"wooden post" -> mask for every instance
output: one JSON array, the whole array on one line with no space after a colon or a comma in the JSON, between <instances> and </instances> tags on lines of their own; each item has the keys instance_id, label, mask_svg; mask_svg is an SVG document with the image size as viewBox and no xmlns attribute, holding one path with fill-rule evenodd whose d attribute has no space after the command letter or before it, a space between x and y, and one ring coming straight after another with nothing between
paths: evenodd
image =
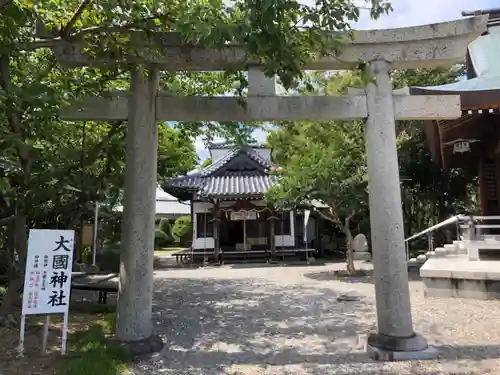
<instances>
[{"instance_id":1,"label":"wooden post","mask_svg":"<svg viewBox=\"0 0 500 375\"><path fill-rule=\"evenodd\" d=\"M246 212L248 211L242 211L244 212L243 225L243 249L246 253L247 248L246 243L247 239L246 226Z\"/></svg>"},{"instance_id":2,"label":"wooden post","mask_svg":"<svg viewBox=\"0 0 500 375\"><path fill-rule=\"evenodd\" d=\"M213 204L213 217L214 215L213 224L213 228L214 248L214 255L216 260L219 261L220 253L220 204L219 200L215 200Z\"/></svg>"},{"instance_id":3,"label":"wooden post","mask_svg":"<svg viewBox=\"0 0 500 375\"><path fill-rule=\"evenodd\" d=\"M276 251L275 231L275 211L271 209L271 215L269 219L270 237L271 259L273 260L275 259Z\"/></svg>"}]
</instances>

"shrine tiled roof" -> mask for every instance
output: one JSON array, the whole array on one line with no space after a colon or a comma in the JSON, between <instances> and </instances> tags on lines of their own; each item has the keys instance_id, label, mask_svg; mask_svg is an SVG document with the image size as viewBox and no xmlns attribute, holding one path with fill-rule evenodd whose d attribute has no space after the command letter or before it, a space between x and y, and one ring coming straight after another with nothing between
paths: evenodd
<instances>
[{"instance_id":1,"label":"shrine tiled roof","mask_svg":"<svg viewBox=\"0 0 500 375\"><path fill-rule=\"evenodd\" d=\"M229 152L221 158L217 160L210 165L200 171L200 175L204 176L208 176L222 168L228 164L231 160L235 159L238 155L243 155L261 165L265 169L271 168L274 165L263 158L254 150L250 148L241 148L235 147Z\"/></svg>"},{"instance_id":2,"label":"shrine tiled roof","mask_svg":"<svg viewBox=\"0 0 500 375\"><path fill-rule=\"evenodd\" d=\"M198 176L190 176L170 182L170 187L174 188L186 188L201 197L210 197L214 198L231 197L237 198L248 197L256 197L263 196L274 183L276 176L270 175L264 175L256 173L234 172L230 174L222 176L210 176L206 177Z\"/></svg>"},{"instance_id":3,"label":"shrine tiled roof","mask_svg":"<svg viewBox=\"0 0 500 375\"><path fill-rule=\"evenodd\" d=\"M193 195L198 197L225 198L253 198L262 197L268 190L276 180L276 176L269 173L269 169L273 168L273 164L261 156L254 150L250 148L234 148L221 158L217 160L210 165L203 169L194 173L167 181L163 186L164 190L181 199L192 199Z\"/></svg>"}]
</instances>

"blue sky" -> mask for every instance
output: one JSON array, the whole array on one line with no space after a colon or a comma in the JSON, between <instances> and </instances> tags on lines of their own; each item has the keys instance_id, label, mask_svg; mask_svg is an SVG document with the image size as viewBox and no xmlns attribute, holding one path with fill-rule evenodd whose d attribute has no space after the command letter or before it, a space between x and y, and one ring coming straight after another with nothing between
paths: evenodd
<instances>
[{"instance_id":1,"label":"blue sky","mask_svg":"<svg viewBox=\"0 0 500 375\"><path fill-rule=\"evenodd\" d=\"M461 11L467 11L487 9L500 7L500 0L391 0L394 11L387 16L383 16L377 21L371 20L367 11L363 11L359 21L354 27L358 29L379 29L403 27L448 21L462 18ZM201 161L208 157L209 154L201 140L196 140L195 144L198 155ZM265 141L266 137L265 133L261 131L256 131L254 137L260 142ZM303 0L304 3L312 2L312 0Z\"/></svg>"}]
</instances>

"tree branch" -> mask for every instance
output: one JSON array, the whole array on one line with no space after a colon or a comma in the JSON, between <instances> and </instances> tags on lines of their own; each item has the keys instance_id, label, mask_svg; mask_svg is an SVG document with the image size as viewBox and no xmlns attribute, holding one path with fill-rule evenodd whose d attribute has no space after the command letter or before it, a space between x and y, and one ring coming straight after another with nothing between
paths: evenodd
<instances>
[{"instance_id":1,"label":"tree branch","mask_svg":"<svg viewBox=\"0 0 500 375\"><path fill-rule=\"evenodd\" d=\"M345 219L344 222L344 232L347 234L348 231L350 234L350 220L355 216L356 212L353 208L351 212Z\"/></svg>"},{"instance_id":2,"label":"tree branch","mask_svg":"<svg viewBox=\"0 0 500 375\"><path fill-rule=\"evenodd\" d=\"M141 25L148 21L165 19L167 15L154 15L156 16L147 17L143 19L118 26L92 26L80 29L80 30L74 33L70 33L70 29L67 30L66 34L63 34L63 30L57 37L49 38L36 39L28 45L27 49L49 48L53 48L65 41L68 42L74 42L88 34L129 32L135 29L137 30L141 30Z\"/></svg>"},{"instance_id":3,"label":"tree branch","mask_svg":"<svg viewBox=\"0 0 500 375\"><path fill-rule=\"evenodd\" d=\"M321 210L317 209L316 208L316 212L324 219L327 220L336 224L340 224L334 219L336 218L330 217L324 214Z\"/></svg>"},{"instance_id":4,"label":"tree branch","mask_svg":"<svg viewBox=\"0 0 500 375\"><path fill-rule=\"evenodd\" d=\"M72 17L69 21L61 30L59 34L60 37L64 39L68 36L71 30L72 29L87 7L90 6L93 1L94 0L83 0L82 2Z\"/></svg>"},{"instance_id":5,"label":"tree branch","mask_svg":"<svg viewBox=\"0 0 500 375\"><path fill-rule=\"evenodd\" d=\"M346 220L346 222L350 221L355 215L356 214L356 210L352 209L351 213L347 216L345 220Z\"/></svg>"}]
</instances>

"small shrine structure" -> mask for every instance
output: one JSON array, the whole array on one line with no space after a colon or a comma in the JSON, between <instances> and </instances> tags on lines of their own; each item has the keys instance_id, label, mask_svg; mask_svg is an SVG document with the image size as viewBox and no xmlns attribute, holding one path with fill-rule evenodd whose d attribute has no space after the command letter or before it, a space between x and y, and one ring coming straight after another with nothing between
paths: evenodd
<instances>
[{"instance_id":1,"label":"small shrine structure","mask_svg":"<svg viewBox=\"0 0 500 375\"><path fill-rule=\"evenodd\" d=\"M284 258L285 254L308 258L314 251L312 246L317 236L316 218L308 216L307 223L304 222L304 210L278 211L265 202L265 194L276 181L276 171L280 169L271 162L271 150L261 146L233 146L226 144L214 144L209 149L213 161L212 164L200 170L168 181L163 185L163 189L183 201L190 201L193 227L192 257L203 257L218 261L228 258L274 258L277 254ZM308 229L304 237L304 228Z\"/></svg>"}]
</instances>

